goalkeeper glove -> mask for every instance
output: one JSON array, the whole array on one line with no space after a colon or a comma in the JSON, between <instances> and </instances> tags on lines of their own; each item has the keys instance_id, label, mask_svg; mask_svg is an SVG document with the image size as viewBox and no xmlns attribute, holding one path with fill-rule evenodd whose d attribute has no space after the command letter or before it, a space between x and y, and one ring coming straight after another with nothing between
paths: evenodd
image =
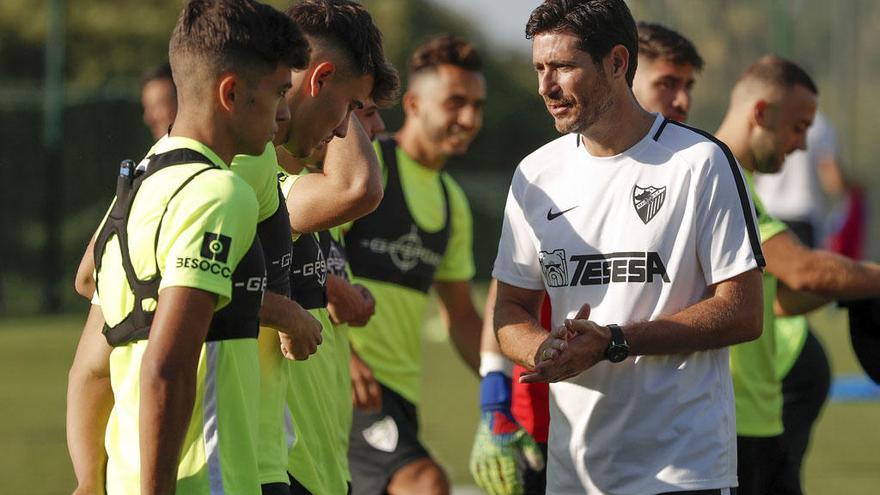
<instances>
[{"instance_id":1,"label":"goalkeeper glove","mask_svg":"<svg viewBox=\"0 0 880 495\"><path fill-rule=\"evenodd\" d=\"M498 370L487 374L481 381L481 417L470 459L470 470L478 486L491 495L525 495L524 473L528 469L539 471L545 466L542 453L534 439L516 422L511 413L511 379Z\"/></svg>"}]
</instances>

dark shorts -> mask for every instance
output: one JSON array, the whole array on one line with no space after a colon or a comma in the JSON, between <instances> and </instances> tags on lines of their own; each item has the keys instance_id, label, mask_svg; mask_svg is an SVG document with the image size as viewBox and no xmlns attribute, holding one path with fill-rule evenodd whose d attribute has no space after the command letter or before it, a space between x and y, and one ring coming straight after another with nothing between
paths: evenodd
<instances>
[{"instance_id":1,"label":"dark shorts","mask_svg":"<svg viewBox=\"0 0 880 495\"><path fill-rule=\"evenodd\" d=\"M788 457L784 449L782 435L771 437L751 437L737 436L737 455L738 467L737 472L739 484L738 495L764 495L769 494L784 495L788 493L781 490L778 484L779 474L785 471Z\"/></svg>"},{"instance_id":2,"label":"dark shorts","mask_svg":"<svg viewBox=\"0 0 880 495\"><path fill-rule=\"evenodd\" d=\"M810 331L801 352L790 371L783 380L782 385L784 401L783 410L783 446L787 456L786 466L774 485L781 493L799 495L803 493L801 485L801 474L803 462L810 440L812 430L826 401L830 389L831 373L827 356L819 340Z\"/></svg>"},{"instance_id":3,"label":"dark shorts","mask_svg":"<svg viewBox=\"0 0 880 495\"><path fill-rule=\"evenodd\" d=\"M290 481L290 485L282 485L288 488L287 494L292 495L314 495L307 489L291 475L288 472L288 476ZM349 482L347 491L347 495L351 495L352 491L351 485ZM264 488L263 495L267 495ZM263 485L264 487L267 485ZM277 492L280 494L281 492Z\"/></svg>"},{"instance_id":4,"label":"dark shorts","mask_svg":"<svg viewBox=\"0 0 880 495\"><path fill-rule=\"evenodd\" d=\"M291 495L291 493L289 485L284 483L268 483L261 485L261 491L262 495Z\"/></svg>"},{"instance_id":5,"label":"dark shorts","mask_svg":"<svg viewBox=\"0 0 880 495\"><path fill-rule=\"evenodd\" d=\"M543 495L546 491L546 475L547 471L546 462L542 470L533 470L527 467L526 468L523 475L524 487L524 491L525 495ZM548 457L548 447L547 443L537 443L544 457L545 461Z\"/></svg>"},{"instance_id":6,"label":"dark shorts","mask_svg":"<svg viewBox=\"0 0 880 495\"><path fill-rule=\"evenodd\" d=\"M354 495L383 495L394 474L403 467L419 459L430 458L429 454L418 438L419 427L416 406L380 383L382 391L382 410L376 413L365 413L356 409L354 410L349 449L349 463Z\"/></svg>"}]
</instances>

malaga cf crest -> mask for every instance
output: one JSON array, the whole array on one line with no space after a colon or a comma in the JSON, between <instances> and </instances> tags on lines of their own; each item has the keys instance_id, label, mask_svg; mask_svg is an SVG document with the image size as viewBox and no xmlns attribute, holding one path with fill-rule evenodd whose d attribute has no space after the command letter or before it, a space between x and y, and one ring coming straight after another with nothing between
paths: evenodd
<instances>
[{"instance_id":1,"label":"malaga cf crest","mask_svg":"<svg viewBox=\"0 0 880 495\"><path fill-rule=\"evenodd\" d=\"M659 188L651 186L645 188L635 185L632 194L634 208L641 219L646 225L657 214L663 205L666 195L666 187Z\"/></svg>"}]
</instances>

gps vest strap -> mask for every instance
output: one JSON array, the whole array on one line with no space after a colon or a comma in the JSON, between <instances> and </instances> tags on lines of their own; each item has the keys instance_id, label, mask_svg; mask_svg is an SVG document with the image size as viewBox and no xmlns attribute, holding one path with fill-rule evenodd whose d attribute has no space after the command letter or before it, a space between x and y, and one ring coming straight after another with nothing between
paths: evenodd
<instances>
[{"instance_id":1,"label":"gps vest strap","mask_svg":"<svg viewBox=\"0 0 880 495\"><path fill-rule=\"evenodd\" d=\"M201 173L218 167L202 154L190 149L177 149L168 152L149 156L146 171L137 170L132 160L123 160L117 182L116 199L102 228L97 235L94 250L94 257L96 269L96 283L100 272L103 257L108 241L115 236L118 240L122 261L122 266L129 286L135 298L133 309L122 321L112 327L105 324L103 333L111 346L122 346L135 341L147 339L154 312L145 310L143 306L147 300L158 301L158 291L161 280L157 261L155 274L145 279L139 279L132 264L129 246L127 227L132 205L139 189L145 180L160 170L174 165L200 163L208 165L183 181L169 198L169 202L188 184ZM167 211L167 202L156 231L154 245L154 257L162 222Z\"/></svg>"},{"instance_id":2,"label":"gps vest strap","mask_svg":"<svg viewBox=\"0 0 880 495\"><path fill-rule=\"evenodd\" d=\"M391 283L427 293L432 285L435 272L445 253L450 234L451 210L449 195L442 175L439 179L444 197L446 218L444 226L437 232L427 232L417 225L407 205L400 177L396 154L398 144L390 137L381 137L379 142L387 177L384 198L374 212L356 221L345 237L345 244L352 273L356 276Z\"/></svg>"},{"instance_id":3,"label":"gps vest strap","mask_svg":"<svg viewBox=\"0 0 880 495\"><path fill-rule=\"evenodd\" d=\"M307 233L299 236L292 246L292 260L290 268L290 276L291 298L305 309L314 309L326 307L327 303L326 281L327 273L325 253L329 245L323 247L320 234Z\"/></svg>"},{"instance_id":4,"label":"gps vest strap","mask_svg":"<svg viewBox=\"0 0 880 495\"><path fill-rule=\"evenodd\" d=\"M206 342L241 338L257 338L259 331L259 313L267 283L265 254L260 236L256 234L250 247L237 265L232 275L232 294L230 302L224 307L213 315L206 338Z\"/></svg>"},{"instance_id":5,"label":"gps vest strap","mask_svg":"<svg viewBox=\"0 0 880 495\"><path fill-rule=\"evenodd\" d=\"M284 197L279 186L277 192L279 199L278 207L274 214L257 225L257 234L262 244L265 257L267 276L267 290L288 297L290 296L290 276L292 249L291 230L289 216Z\"/></svg>"},{"instance_id":6,"label":"gps vest strap","mask_svg":"<svg viewBox=\"0 0 880 495\"><path fill-rule=\"evenodd\" d=\"M337 241L328 231L322 231L321 243L323 248L325 241L324 233L326 235L326 243L328 248L325 254L328 274L342 278L348 281L349 277L346 267L348 263L346 250L344 245L341 241Z\"/></svg>"}]
</instances>

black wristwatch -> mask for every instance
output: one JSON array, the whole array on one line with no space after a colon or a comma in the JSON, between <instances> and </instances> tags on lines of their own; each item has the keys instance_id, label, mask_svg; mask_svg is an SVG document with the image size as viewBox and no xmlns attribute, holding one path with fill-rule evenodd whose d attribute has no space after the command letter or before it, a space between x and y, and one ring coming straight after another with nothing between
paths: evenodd
<instances>
[{"instance_id":1,"label":"black wristwatch","mask_svg":"<svg viewBox=\"0 0 880 495\"><path fill-rule=\"evenodd\" d=\"M629 354L629 347L624 335L619 325L615 324L610 324L606 326L611 331L611 341L604 353L606 359L613 363L618 363L626 359Z\"/></svg>"}]
</instances>

